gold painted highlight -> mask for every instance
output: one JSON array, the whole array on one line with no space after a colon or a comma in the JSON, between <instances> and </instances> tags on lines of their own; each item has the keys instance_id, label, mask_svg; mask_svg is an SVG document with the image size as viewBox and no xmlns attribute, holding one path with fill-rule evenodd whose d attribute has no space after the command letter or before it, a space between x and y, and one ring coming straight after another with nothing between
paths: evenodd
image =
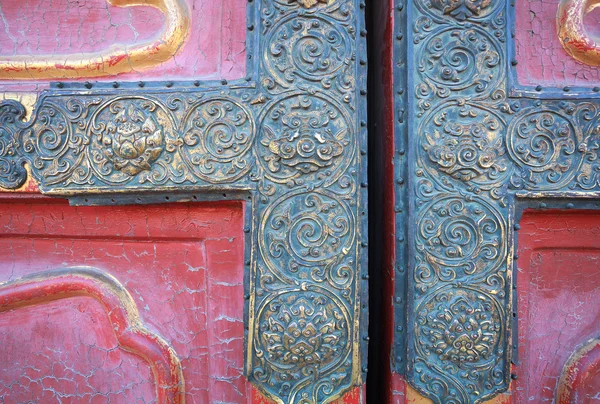
<instances>
[{"instance_id":1,"label":"gold painted highlight","mask_svg":"<svg viewBox=\"0 0 600 404\"><path fill-rule=\"evenodd\" d=\"M189 6L185 0L107 0L111 5L120 7L143 6L150 6L159 9L165 16L165 27L160 36L142 43L132 45L122 44L115 44L104 50L95 52L59 55L28 55L0 56L0 78L5 80L58 79L97 77L131 72L160 64L172 58L182 47L189 32L191 20Z\"/></svg>"},{"instance_id":2,"label":"gold painted highlight","mask_svg":"<svg viewBox=\"0 0 600 404\"><path fill-rule=\"evenodd\" d=\"M584 19L586 15L600 5L600 0L561 0L558 8L557 17L557 30L560 42L565 50L575 59L585 64L592 66L600 66L600 38L589 34L585 28Z\"/></svg>"}]
</instances>

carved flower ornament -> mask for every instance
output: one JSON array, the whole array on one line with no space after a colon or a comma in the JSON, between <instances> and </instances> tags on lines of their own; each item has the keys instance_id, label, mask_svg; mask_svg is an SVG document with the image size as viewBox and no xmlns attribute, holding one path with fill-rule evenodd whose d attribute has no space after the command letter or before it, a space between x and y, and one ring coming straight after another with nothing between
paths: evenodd
<instances>
[{"instance_id":1,"label":"carved flower ornament","mask_svg":"<svg viewBox=\"0 0 600 404\"><path fill-rule=\"evenodd\" d=\"M126 107L122 107L111 122L107 123L106 128L100 136L100 142L105 146L103 152L106 158L113 163L115 169L132 176L144 170L149 170L153 162L157 160L163 149L164 137L162 128L145 110L131 104Z\"/></svg>"},{"instance_id":2,"label":"carved flower ornament","mask_svg":"<svg viewBox=\"0 0 600 404\"><path fill-rule=\"evenodd\" d=\"M311 8L321 3L326 4L328 3L328 0L289 0L289 4L291 4L296 3L305 8Z\"/></svg>"}]
</instances>

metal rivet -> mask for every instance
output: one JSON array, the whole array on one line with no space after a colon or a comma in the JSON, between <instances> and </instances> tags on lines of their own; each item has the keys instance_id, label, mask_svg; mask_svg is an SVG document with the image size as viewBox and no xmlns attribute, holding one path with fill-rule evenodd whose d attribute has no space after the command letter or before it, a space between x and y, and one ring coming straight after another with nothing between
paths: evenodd
<instances>
[{"instance_id":1,"label":"metal rivet","mask_svg":"<svg viewBox=\"0 0 600 404\"><path fill-rule=\"evenodd\" d=\"M361 127L365 127L367 126L367 122L363 120L360 122Z\"/></svg>"},{"instance_id":2,"label":"metal rivet","mask_svg":"<svg viewBox=\"0 0 600 404\"><path fill-rule=\"evenodd\" d=\"M600 92L600 87L594 87L593 90L595 92Z\"/></svg>"},{"instance_id":3,"label":"metal rivet","mask_svg":"<svg viewBox=\"0 0 600 404\"><path fill-rule=\"evenodd\" d=\"M511 379L513 380L517 380L518 378L517 374L513 373L511 375Z\"/></svg>"},{"instance_id":4,"label":"metal rivet","mask_svg":"<svg viewBox=\"0 0 600 404\"><path fill-rule=\"evenodd\" d=\"M401 176L400 178L398 178L396 182L397 182L398 185L400 185L404 184L404 180Z\"/></svg>"},{"instance_id":5,"label":"metal rivet","mask_svg":"<svg viewBox=\"0 0 600 404\"><path fill-rule=\"evenodd\" d=\"M518 260L519 258L518 254L515 254L513 257L514 260Z\"/></svg>"},{"instance_id":6,"label":"metal rivet","mask_svg":"<svg viewBox=\"0 0 600 404\"><path fill-rule=\"evenodd\" d=\"M566 207L568 208L566 209L570 209L574 208L574 204L572 203L568 203Z\"/></svg>"},{"instance_id":7,"label":"metal rivet","mask_svg":"<svg viewBox=\"0 0 600 404\"><path fill-rule=\"evenodd\" d=\"M570 87L567 86L566 85L563 89L564 92L568 92L570 91Z\"/></svg>"},{"instance_id":8,"label":"metal rivet","mask_svg":"<svg viewBox=\"0 0 600 404\"><path fill-rule=\"evenodd\" d=\"M368 245L368 243L366 242L361 242L361 246L364 248L366 248Z\"/></svg>"},{"instance_id":9,"label":"metal rivet","mask_svg":"<svg viewBox=\"0 0 600 404\"><path fill-rule=\"evenodd\" d=\"M254 26L255 25L251 24L247 26L247 28L249 31L253 31L254 30Z\"/></svg>"},{"instance_id":10,"label":"metal rivet","mask_svg":"<svg viewBox=\"0 0 600 404\"><path fill-rule=\"evenodd\" d=\"M138 84L139 87L144 87L145 85L146 84L142 81L139 81Z\"/></svg>"},{"instance_id":11,"label":"metal rivet","mask_svg":"<svg viewBox=\"0 0 600 404\"><path fill-rule=\"evenodd\" d=\"M362 155L366 155L367 154L366 150L361 150L360 153Z\"/></svg>"},{"instance_id":12,"label":"metal rivet","mask_svg":"<svg viewBox=\"0 0 600 404\"><path fill-rule=\"evenodd\" d=\"M117 88L121 85L119 83L115 81L115 82L112 83L113 88Z\"/></svg>"},{"instance_id":13,"label":"metal rivet","mask_svg":"<svg viewBox=\"0 0 600 404\"><path fill-rule=\"evenodd\" d=\"M225 79L222 79L221 82L222 85L227 85L228 83L229 82Z\"/></svg>"},{"instance_id":14,"label":"metal rivet","mask_svg":"<svg viewBox=\"0 0 600 404\"><path fill-rule=\"evenodd\" d=\"M397 326L396 329L398 332L402 332L403 331L403 327L401 326Z\"/></svg>"},{"instance_id":15,"label":"metal rivet","mask_svg":"<svg viewBox=\"0 0 600 404\"><path fill-rule=\"evenodd\" d=\"M368 372L368 368L366 367L362 367L362 371L366 373Z\"/></svg>"},{"instance_id":16,"label":"metal rivet","mask_svg":"<svg viewBox=\"0 0 600 404\"><path fill-rule=\"evenodd\" d=\"M511 63L512 66L514 66L518 65L518 61L516 60L512 60Z\"/></svg>"},{"instance_id":17,"label":"metal rivet","mask_svg":"<svg viewBox=\"0 0 600 404\"><path fill-rule=\"evenodd\" d=\"M366 188L368 187L368 183L366 182L361 182L361 186L362 188Z\"/></svg>"},{"instance_id":18,"label":"metal rivet","mask_svg":"<svg viewBox=\"0 0 600 404\"><path fill-rule=\"evenodd\" d=\"M59 82L55 85L59 88L63 88L64 87L64 83L60 82Z\"/></svg>"},{"instance_id":19,"label":"metal rivet","mask_svg":"<svg viewBox=\"0 0 600 404\"><path fill-rule=\"evenodd\" d=\"M543 202L540 204L540 206L543 210L544 209L547 207L547 204Z\"/></svg>"},{"instance_id":20,"label":"metal rivet","mask_svg":"<svg viewBox=\"0 0 600 404\"><path fill-rule=\"evenodd\" d=\"M401 243L405 241L403 240L405 240L403 236L401 236L397 238L398 242L402 242Z\"/></svg>"},{"instance_id":21,"label":"metal rivet","mask_svg":"<svg viewBox=\"0 0 600 404\"><path fill-rule=\"evenodd\" d=\"M362 277L363 280L367 280L369 279L369 275L367 274L363 274Z\"/></svg>"},{"instance_id":22,"label":"metal rivet","mask_svg":"<svg viewBox=\"0 0 600 404\"><path fill-rule=\"evenodd\" d=\"M365 341L369 341L370 340L369 336L364 336L363 339Z\"/></svg>"},{"instance_id":23,"label":"metal rivet","mask_svg":"<svg viewBox=\"0 0 600 404\"><path fill-rule=\"evenodd\" d=\"M514 230L517 231L521 230L520 229L520 225L519 224L515 224L514 226Z\"/></svg>"},{"instance_id":24,"label":"metal rivet","mask_svg":"<svg viewBox=\"0 0 600 404\"><path fill-rule=\"evenodd\" d=\"M400 149L398 152L399 155L403 155L405 154L405 150L404 149Z\"/></svg>"},{"instance_id":25,"label":"metal rivet","mask_svg":"<svg viewBox=\"0 0 600 404\"><path fill-rule=\"evenodd\" d=\"M249 300L250 299L250 295L249 294L245 294L244 297L245 300Z\"/></svg>"},{"instance_id":26,"label":"metal rivet","mask_svg":"<svg viewBox=\"0 0 600 404\"><path fill-rule=\"evenodd\" d=\"M363 29L360 31L360 35L363 37L365 37L367 35L367 31Z\"/></svg>"},{"instance_id":27,"label":"metal rivet","mask_svg":"<svg viewBox=\"0 0 600 404\"><path fill-rule=\"evenodd\" d=\"M197 87L200 86L200 81L196 80L196 82L195 80L193 84L195 84L193 85Z\"/></svg>"},{"instance_id":28,"label":"metal rivet","mask_svg":"<svg viewBox=\"0 0 600 404\"><path fill-rule=\"evenodd\" d=\"M88 81L87 80L84 84L84 85L87 89L91 89L92 88L92 84Z\"/></svg>"},{"instance_id":29,"label":"metal rivet","mask_svg":"<svg viewBox=\"0 0 600 404\"><path fill-rule=\"evenodd\" d=\"M368 92L364 89L361 89L360 92L361 95L365 96L367 93Z\"/></svg>"},{"instance_id":30,"label":"metal rivet","mask_svg":"<svg viewBox=\"0 0 600 404\"><path fill-rule=\"evenodd\" d=\"M403 39L403 35L400 33L401 34L397 34L396 37L397 40L401 40Z\"/></svg>"},{"instance_id":31,"label":"metal rivet","mask_svg":"<svg viewBox=\"0 0 600 404\"><path fill-rule=\"evenodd\" d=\"M245 265L250 265L251 261L250 260L246 260L245 263Z\"/></svg>"},{"instance_id":32,"label":"metal rivet","mask_svg":"<svg viewBox=\"0 0 600 404\"><path fill-rule=\"evenodd\" d=\"M166 85L167 88L171 88L173 86L173 82L167 82Z\"/></svg>"},{"instance_id":33,"label":"metal rivet","mask_svg":"<svg viewBox=\"0 0 600 404\"><path fill-rule=\"evenodd\" d=\"M536 87L537 92L538 91L542 91L542 87L543 86L539 85L537 86Z\"/></svg>"},{"instance_id":34,"label":"metal rivet","mask_svg":"<svg viewBox=\"0 0 600 404\"><path fill-rule=\"evenodd\" d=\"M249 233L250 231L250 227L246 226L246 228L245 226L243 230L244 232L245 233Z\"/></svg>"},{"instance_id":35,"label":"metal rivet","mask_svg":"<svg viewBox=\"0 0 600 404\"><path fill-rule=\"evenodd\" d=\"M400 297L396 297L396 299L395 299L397 304L401 304L402 302L402 298Z\"/></svg>"},{"instance_id":36,"label":"metal rivet","mask_svg":"<svg viewBox=\"0 0 600 404\"><path fill-rule=\"evenodd\" d=\"M396 206L394 210L396 213L401 213L402 211L402 209L398 206Z\"/></svg>"}]
</instances>

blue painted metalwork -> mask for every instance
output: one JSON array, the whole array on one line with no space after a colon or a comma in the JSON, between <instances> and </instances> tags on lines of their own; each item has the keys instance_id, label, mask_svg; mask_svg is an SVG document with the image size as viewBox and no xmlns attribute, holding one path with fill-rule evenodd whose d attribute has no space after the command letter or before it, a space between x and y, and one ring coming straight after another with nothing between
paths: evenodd
<instances>
[{"instance_id":1,"label":"blue painted metalwork","mask_svg":"<svg viewBox=\"0 0 600 404\"><path fill-rule=\"evenodd\" d=\"M402 359L404 351L408 355L407 380L420 392L438 403L479 403L509 388L511 369L513 300L513 274L517 260L514 243L515 205L520 198L587 198L600 196L600 103L596 100L593 89L573 91L566 95L556 91L533 93L528 89L518 90L510 87L511 41L513 3L506 0L467 1L429 0L412 0L407 6L409 125L408 189L398 180L396 190L402 199L408 192L409 205L408 260L400 259L398 266L407 265L409 275L407 321L410 326L406 352L402 333L397 333L395 357ZM402 306L398 306L396 319L404 325ZM398 44L397 61L404 62L402 50ZM396 370L404 372L404 364L397 359ZM405 9L404 1L397 0L397 10ZM398 258L403 248L400 244Z\"/></svg>"}]
</instances>

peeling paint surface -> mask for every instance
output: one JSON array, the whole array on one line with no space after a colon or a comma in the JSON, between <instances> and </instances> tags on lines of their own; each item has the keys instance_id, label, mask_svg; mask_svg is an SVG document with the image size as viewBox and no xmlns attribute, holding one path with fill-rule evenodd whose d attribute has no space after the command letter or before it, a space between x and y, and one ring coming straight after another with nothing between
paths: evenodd
<instances>
[{"instance_id":1,"label":"peeling paint surface","mask_svg":"<svg viewBox=\"0 0 600 404\"><path fill-rule=\"evenodd\" d=\"M565 51L559 39L556 26L556 18L559 0L516 0L515 41L515 50L518 63L516 67L519 84L524 85L551 87L576 86L588 86L600 83L600 70L596 67L586 65L576 60ZM584 21L586 30L591 34L596 35L600 34L600 9L596 9L587 15Z\"/></svg>"},{"instance_id":2,"label":"peeling paint surface","mask_svg":"<svg viewBox=\"0 0 600 404\"><path fill-rule=\"evenodd\" d=\"M0 55L28 55L33 59L38 55L50 54L61 55L74 55L86 52L97 52L116 44L131 46L157 36L165 23L165 17L158 9L146 6L119 7L113 6L106 0L9 0L0 2ZM191 30L181 50L170 60L154 67L140 71L112 76L99 77L100 81L127 80L151 80L216 79L220 78L231 79L242 77L245 71L246 0L188 0L191 16ZM23 90L32 91L47 88L48 82L13 82L4 79L0 84L0 90L6 91Z\"/></svg>"},{"instance_id":3,"label":"peeling paint surface","mask_svg":"<svg viewBox=\"0 0 600 404\"><path fill-rule=\"evenodd\" d=\"M565 364L571 355L582 344L600 335L600 244L600 214L596 211L528 211L523 216L519 238L519 260L517 284L519 319L519 358L521 362L515 369L519 379L512 383L514 402L554 403L557 384ZM576 403L591 403L600 401L600 374L596 376L585 390L587 397L581 397Z\"/></svg>"},{"instance_id":4,"label":"peeling paint surface","mask_svg":"<svg viewBox=\"0 0 600 404\"><path fill-rule=\"evenodd\" d=\"M252 389L243 376L243 205L238 202L135 206L71 207L65 201L32 197L3 199L0 208L0 281L14 280L24 275L64 266L85 265L97 267L117 278L135 300L143 322L150 329L168 341L182 362L187 403L246 403L252 395ZM0 314L0 401L6 402L119 403L156 403L154 380L147 362L120 349L104 308L96 301L84 296L47 303L41 303Z\"/></svg>"}]
</instances>

